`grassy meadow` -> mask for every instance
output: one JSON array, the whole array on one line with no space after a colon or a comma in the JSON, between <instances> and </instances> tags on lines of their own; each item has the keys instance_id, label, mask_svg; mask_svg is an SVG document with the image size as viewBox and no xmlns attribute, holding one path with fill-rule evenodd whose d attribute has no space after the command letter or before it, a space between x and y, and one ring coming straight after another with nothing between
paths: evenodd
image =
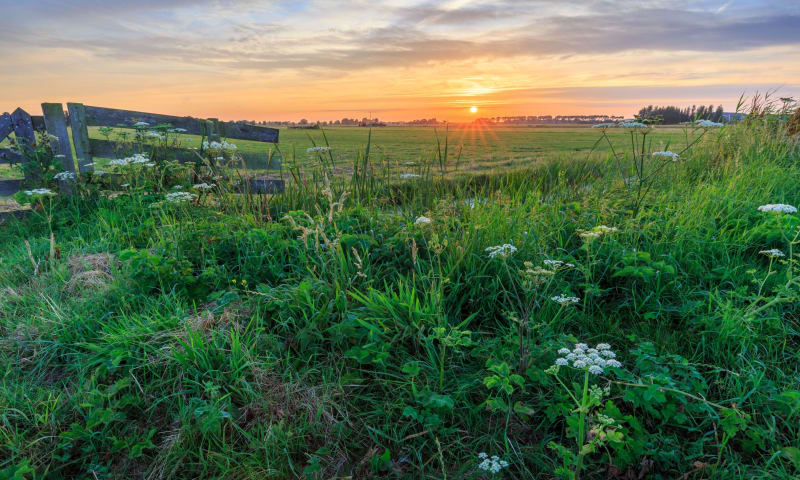
<instances>
[{"instance_id":1,"label":"grassy meadow","mask_svg":"<svg viewBox=\"0 0 800 480\"><path fill-rule=\"evenodd\" d=\"M94 177L75 179L70 194L17 195L32 211L22 220L7 218L0 226L0 479L177 478L640 479L791 479L800 476L800 275L797 262L800 215L790 207L800 205L800 147L780 117L753 115L738 125L693 129L688 151L683 129L638 127L629 129L525 128L449 131L447 158L441 161L432 129L402 128L325 130L339 170L306 148L324 143L319 131L281 130L288 189L281 195L240 194L217 172L176 167L166 159L118 167L128 184L123 188ZM453 151L463 144L459 167Z\"/></svg>"},{"instance_id":2,"label":"grassy meadow","mask_svg":"<svg viewBox=\"0 0 800 480\"><path fill-rule=\"evenodd\" d=\"M358 127L330 127L323 130L280 128L278 149L271 144L242 140L230 140L244 153L281 152L286 162L294 162L306 167L317 164L317 156L307 153L307 149L316 145L330 145L335 163L349 170L354 159L367 143L371 143L373 162L384 163L399 172L411 171L447 146L453 173L465 175L502 170L506 171L529 166L538 161L556 158L569 159L594 152L607 152L610 148L606 142L595 145L599 136L597 130L584 126L560 127L493 127L478 124L435 129L431 127L385 127L369 129ZM652 147L658 150L670 145L684 145L697 134L679 127L663 127L652 134ZM630 147L630 137L623 131L611 131L608 136L616 149ZM118 131L133 135L134 130L117 128L107 136L103 136L98 127L89 127L89 138L116 140ZM199 147L203 137L195 135L179 135L178 140L184 148ZM0 178L22 178L21 170L0 164ZM97 159L97 168L104 168L109 159Z\"/></svg>"}]
</instances>

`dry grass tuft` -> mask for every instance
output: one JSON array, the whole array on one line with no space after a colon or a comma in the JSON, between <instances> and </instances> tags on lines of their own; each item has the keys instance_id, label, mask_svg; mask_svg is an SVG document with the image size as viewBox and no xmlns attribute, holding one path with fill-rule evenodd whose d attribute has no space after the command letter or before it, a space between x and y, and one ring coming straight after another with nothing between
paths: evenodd
<instances>
[{"instance_id":1,"label":"dry grass tuft","mask_svg":"<svg viewBox=\"0 0 800 480\"><path fill-rule=\"evenodd\" d=\"M112 267L115 258L111 255L106 253L96 253L98 254L78 255L70 257L67 262L71 277L67 285L68 291L75 292L82 290L91 291L103 290L113 280Z\"/></svg>"},{"instance_id":2,"label":"dry grass tuft","mask_svg":"<svg viewBox=\"0 0 800 480\"><path fill-rule=\"evenodd\" d=\"M787 129L789 135L793 135L800 134L800 108L797 108L788 122Z\"/></svg>"}]
</instances>

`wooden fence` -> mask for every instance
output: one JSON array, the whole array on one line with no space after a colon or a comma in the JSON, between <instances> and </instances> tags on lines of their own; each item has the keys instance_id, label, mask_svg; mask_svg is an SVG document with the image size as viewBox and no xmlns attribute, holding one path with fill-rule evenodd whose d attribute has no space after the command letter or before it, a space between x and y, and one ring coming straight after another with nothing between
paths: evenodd
<instances>
[{"instance_id":1,"label":"wooden fence","mask_svg":"<svg viewBox=\"0 0 800 480\"><path fill-rule=\"evenodd\" d=\"M181 133L199 135L209 141L218 141L222 138L254 141L274 144L278 142L279 131L273 128L207 119L167 115L91 106L86 106L80 103L67 103L68 117L60 103L42 103L43 116L32 116L20 108L9 114L0 114L0 142L14 132L17 148L0 148L0 163L23 163L28 161L28 156L19 152L30 152L36 143L35 131L42 130L58 138L51 141L52 150L61 158L64 171L76 172L76 161L80 173L93 171L94 157L115 158L119 151L117 142L89 137L88 126L131 128L139 121L152 125L168 124L174 129L181 129ZM246 168L258 168L270 170L280 169L280 157L270 157L265 148L264 153L239 153ZM265 178L249 178L246 188L258 193L275 193L283 190L283 181ZM196 149L169 147L169 156L180 161L186 161L198 158ZM9 195L19 190L23 183L34 180L26 176L25 180L0 180L0 195ZM72 133L72 146L68 132L68 122ZM77 159L73 158L73 146Z\"/></svg>"}]
</instances>

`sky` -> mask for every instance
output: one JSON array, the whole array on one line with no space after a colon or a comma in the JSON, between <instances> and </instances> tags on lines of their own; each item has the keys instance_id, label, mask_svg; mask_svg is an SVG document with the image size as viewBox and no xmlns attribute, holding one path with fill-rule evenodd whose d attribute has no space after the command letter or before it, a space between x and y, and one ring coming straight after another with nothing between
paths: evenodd
<instances>
[{"instance_id":1,"label":"sky","mask_svg":"<svg viewBox=\"0 0 800 480\"><path fill-rule=\"evenodd\" d=\"M450 0L446 1L360 0L351 1L313 0L279 1L247 0L0 0L0 112L20 107L39 114L41 102L80 102L91 105L229 120L324 120L370 116L392 121L434 117L454 121L507 115L612 114L630 116L646 104L721 104L732 111L740 95L771 91L777 96L800 96L800 0Z\"/></svg>"}]
</instances>

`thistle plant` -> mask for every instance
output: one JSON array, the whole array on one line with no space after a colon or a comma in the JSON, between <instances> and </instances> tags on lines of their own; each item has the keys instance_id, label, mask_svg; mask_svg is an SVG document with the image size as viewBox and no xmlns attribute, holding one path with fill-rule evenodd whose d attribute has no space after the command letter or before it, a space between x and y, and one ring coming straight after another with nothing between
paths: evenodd
<instances>
[{"instance_id":1,"label":"thistle plant","mask_svg":"<svg viewBox=\"0 0 800 480\"><path fill-rule=\"evenodd\" d=\"M563 348L558 351L559 356L553 365L545 371L552 375L571 398L577 408L573 412L577 412L576 452L570 452L565 447L552 443L551 448L557 450L564 461L564 469L570 473L572 478L577 480L580 476L585 456L595 451L613 429L613 420L599 415L592 416L594 409L602 404L602 400L610 394L608 387L601 388L596 385L590 385L590 378L604 374L609 369L614 369L623 366L616 359L616 355L609 344L600 343L593 348L584 343L577 343L573 349ZM584 375L582 389L576 392L569 388L559 376L561 368L576 370ZM586 433L591 430L593 434L588 441Z\"/></svg>"}]
</instances>

